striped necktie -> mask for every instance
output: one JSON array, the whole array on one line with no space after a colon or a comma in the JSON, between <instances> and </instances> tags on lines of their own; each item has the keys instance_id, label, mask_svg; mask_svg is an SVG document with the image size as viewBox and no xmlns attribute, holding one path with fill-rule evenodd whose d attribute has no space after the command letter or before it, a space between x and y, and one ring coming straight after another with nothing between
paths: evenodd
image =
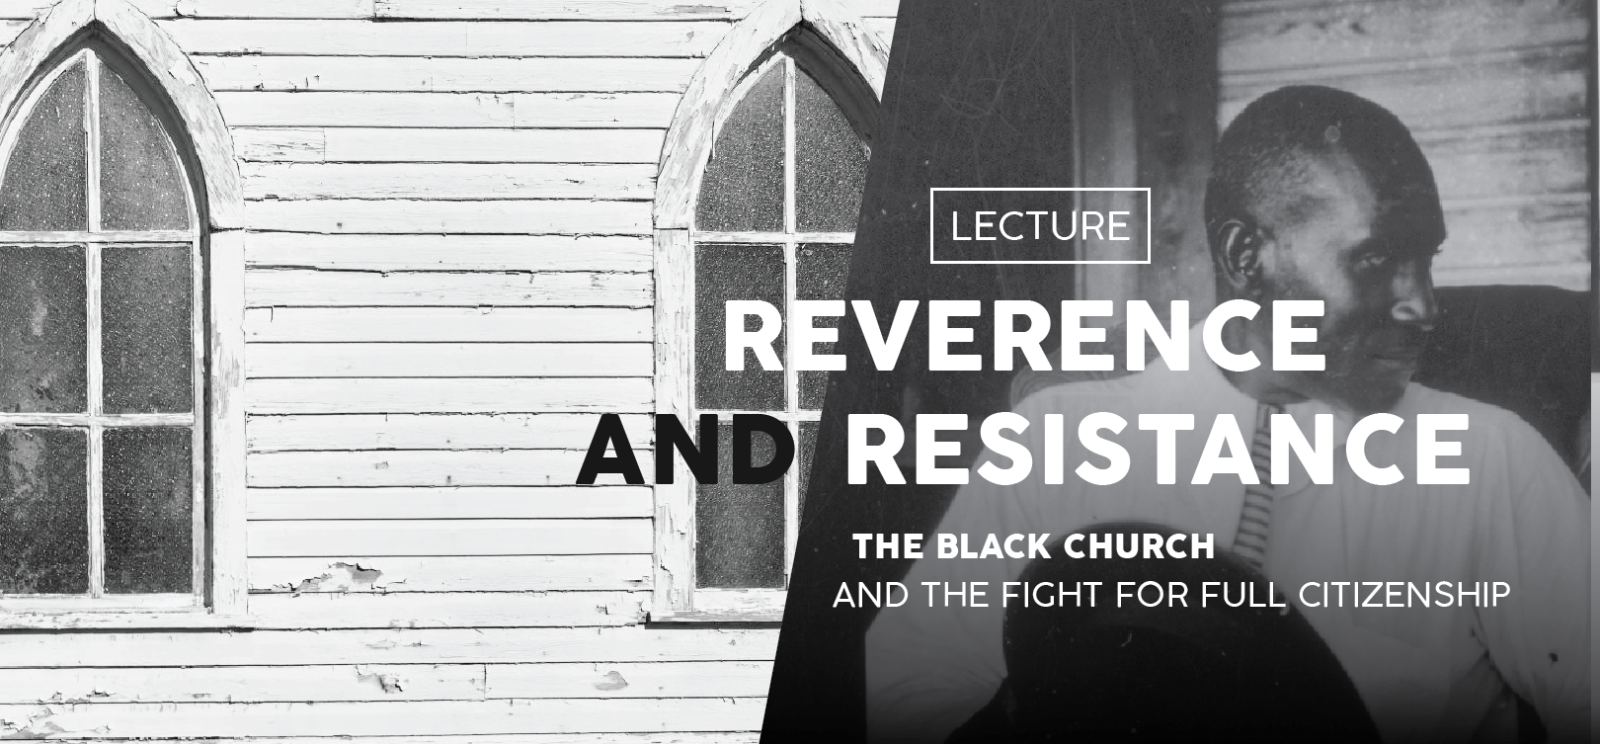
<instances>
[{"instance_id":1,"label":"striped necktie","mask_svg":"<svg viewBox=\"0 0 1600 744\"><path fill-rule=\"evenodd\" d=\"M1247 486L1232 551L1258 571L1264 571L1268 537L1270 531L1273 490L1270 479L1271 447L1270 423L1272 414L1284 412L1281 405L1258 403L1255 431L1251 447L1251 456L1259 483Z\"/></svg>"}]
</instances>

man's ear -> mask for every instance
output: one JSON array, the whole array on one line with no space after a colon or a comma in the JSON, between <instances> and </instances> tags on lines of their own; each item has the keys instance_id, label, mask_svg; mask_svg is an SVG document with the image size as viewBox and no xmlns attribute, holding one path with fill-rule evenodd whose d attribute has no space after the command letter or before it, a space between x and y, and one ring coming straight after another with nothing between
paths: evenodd
<instances>
[{"instance_id":1,"label":"man's ear","mask_svg":"<svg viewBox=\"0 0 1600 744\"><path fill-rule=\"evenodd\" d=\"M1261 251L1263 239L1258 229L1237 219L1227 221L1218 229L1218 265L1219 275L1233 289L1236 297L1248 297L1259 293L1261 288Z\"/></svg>"}]
</instances>

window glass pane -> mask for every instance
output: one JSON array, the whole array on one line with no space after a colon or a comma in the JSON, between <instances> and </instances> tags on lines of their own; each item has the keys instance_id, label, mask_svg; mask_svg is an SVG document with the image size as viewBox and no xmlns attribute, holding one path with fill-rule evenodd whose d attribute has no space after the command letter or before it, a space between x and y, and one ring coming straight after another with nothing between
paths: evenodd
<instances>
[{"instance_id":1,"label":"window glass pane","mask_svg":"<svg viewBox=\"0 0 1600 744\"><path fill-rule=\"evenodd\" d=\"M796 248L796 292L798 300L844 300L846 280L848 276L851 246L836 244L802 244ZM823 406L829 373L821 371L803 371L798 373L800 408L818 411ZM815 323L817 327L838 328L842 317L818 316ZM814 354L834 354L837 348L836 342L814 344Z\"/></svg>"},{"instance_id":2,"label":"window glass pane","mask_svg":"<svg viewBox=\"0 0 1600 744\"><path fill-rule=\"evenodd\" d=\"M770 67L737 105L720 129L711 155L704 172L697 205L696 228L702 230L731 231L783 231L784 167L783 102L783 64L775 64Z\"/></svg>"},{"instance_id":3,"label":"window glass pane","mask_svg":"<svg viewBox=\"0 0 1600 744\"><path fill-rule=\"evenodd\" d=\"M696 558L697 584L701 587L732 588L782 588L784 583L784 504L782 479L767 484L737 485L732 483L733 446L731 424L719 425L718 484L697 485L696 512ZM758 432L753 435L752 463L758 466L769 463L775 454L775 444L770 436Z\"/></svg>"},{"instance_id":4,"label":"window glass pane","mask_svg":"<svg viewBox=\"0 0 1600 744\"><path fill-rule=\"evenodd\" d=\"M81 246L0 246L0 411L34 413L86 412L86 295L85 252Z\"/></svg>"},{"instance_id":5,"label":"window glass pane","mask_svg":"<svg viewBox=\"0 0 1600 744\"><path fill-rule=\"evenodd\" d=\"M816 440L819 422L800 422L799 427L800 433L798 445L798 497L799 513L803 518L805 501L808 493L810 473L816 449Z\"/></svg>"},{"instance_id":6,"label":"window glass pane","mask_svg":"<svg viewBox=\"0 0 1600 744\"><path fill-rule=\"evenodd\" d=\"M761 300L772 304L782 316L786 311L783 249L777 246L725 245L712 244L695 246L695 273L696 328L695 343L696 408L701 409L782 410L786 405L783 371L763 371L753 350L745 349L744 371L725 370L725 332L726 302L730 300ZM760 327L758 317L746 316L744 329L752 331ZM774 346L782 362L785 335L781 330Z\"/></svg>"},{"instance_id":7,"label":"window glass pane","mask_svg":"<svg viewBox=\"0 0 1600 744\"><path fill-rule=\"evenodd\" d=\"M0 545L0 594L80 594L88 592L88 564L86 454L86 432L72 429L16 428L0 430Z\"/></svg>"},{"instance_id":8,"label":"window glass pane","mask_svg":"<svg viewBox=\"0 0 1600 744\"><path fill-rule=\"evenodd\" d=\"M798 229L802 231L855 231L868 160L866 148L839 107L808 73L801 69L796 73L796 153L796 216Z\"/></svg>"},{"instance_id":9,"label":"window glass pane","mask_svg":"<svg viewBox=\"0 0 1600 744\"><path fill-rule=\"evenodd\" d=\"M86 230L86 134L84 124L85 75L81 59L61 73L37 102L16 139L0 190L0 230Z\"/></svg>"},{"instance_id":10,"label":"window glass pane","mask_svg":"<svg viewBox=\"0 0 1600 744\"><path fill-rule=\"evenodd\" d=\"M190 246L109 246L102 252L102 275L104 402L107 413L189 412L193 409L192 352L192 263Z\"/></svg>"},{"instance_id":11,"label":"window glass pane","mask_svg":"<svg viewBox=\"0 0 1600 744\"><path fill-rule=\"evenodd\" d=\"M160 122L118 74L102 64L100 70L101 182L102 226L107 230L187 229L190 225L189 210L176 155Z\"/></svg>"},{"instance_id":12,"label":"window glass pane","mask_svg":"<svg viewBox=\"0 0 1600 744\"><path fill-rule=\"evenodd\" d=\"M192 532L193 528L192 453L188 428L155 428L107 429L104 434L104 482L105 586L107 593L180 593L192 591Z\"/></svg>"}]
</instances>

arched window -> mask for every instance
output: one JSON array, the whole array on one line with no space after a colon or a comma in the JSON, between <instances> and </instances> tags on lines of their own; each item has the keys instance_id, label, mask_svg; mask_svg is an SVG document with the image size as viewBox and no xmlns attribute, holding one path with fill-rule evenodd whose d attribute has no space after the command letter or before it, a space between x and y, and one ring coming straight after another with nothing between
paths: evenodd
<instances>
[{"instance_id":1,"label":"arched window","mask_svg":"<svg viewBox=\"0 0 1600 744\"><path fill-rule=\"evenodd\" d=\"M699 588L784 588L828 373L794 371L786 333L774 345L785 369L765 372L753 351L746 351L745 371L728 371L724 362L725 305L728 300L761 300L772 304L787 320L793 300L842 300L868 157L866 123L852 121L804 62L803 47L786 43L741 83L736 102L721 121L696 200L693 234L695 315L693 407L697 413L764 413L785 421L796 442L796 461L784 481L757 485L731 484L731 423L720 424L719 461L728 473L715 484L700 484L696 494L696 583ZM771 439L756 437L755 463L772 459ZM832 344L817 344L816 353L830 353ZM818 318L820 326L837 318Z\"/></svg>"},{"instance_id":2,"label":"arched window","mask_svg":"<svg viewBox=\"0 0 1600 744\"><path fill-rule=\"evenodd\" d=\"M781 613L829 373L794 371L788 333L781 333L773 346L784 369L767 371L753 351L747 351L744 371L728 371L724 362L728 300L761 300L773 305L787 322L796 300L842 300L866 173L885 54L876 37L828 2L807 5L804 18L798 4L771 0L733 29L692 83L668 136L656 206L657 264L657 411L680 414L691 429L699 413L718 415L719 483L657 485L656 616L775 619ZM783 480L765 484L732 484L732 416L760 412L783 421L796 443L795 460ZM757 433L752 458L759 465L774 455L770 438ZM830 354L832 344L818 343L812 351ZM821 317L814 324L822 327L840 319Z\"/></svg>"},{"instance_id":3,"label":"arched window","mask_svg":"<svg viewBox=\"0 0 1600 744\"><path fill-rule=\"evenodd\" d=\"M189 158L178 148L157 86L111 47L92 36L36 77L15 105L0 149L4 164L0 184L0 539L0 594L61 598L71 606L194 607L205 597L206 373L201 214Z\"/></svg>"}]
</instances>

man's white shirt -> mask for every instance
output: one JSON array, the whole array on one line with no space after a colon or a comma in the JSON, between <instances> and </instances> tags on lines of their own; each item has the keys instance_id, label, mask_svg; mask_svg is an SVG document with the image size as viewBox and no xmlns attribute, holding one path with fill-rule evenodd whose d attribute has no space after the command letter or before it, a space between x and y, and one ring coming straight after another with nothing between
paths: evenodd
<instances>
[{"instance_id":1,"label":"man's white shirt","mask_svg":"<svg viewBox=\"0 0 1600 744\"><path fill-rule=\"evenodd\" d=\"M1350 470L1343 447L1353 416L1316 401L1286 407L1309 440L1317 414L1335 414L1335 468L1331 484L1313 484L1293 456L1290 484L1276 486L1265 574L1302 611L1346 669L1386 742L1466 740L1504 696L1506 684L1533 704L1553 738L1587 737L1589 688L1589 500L1566 465L1534 429L1502 409L1412 383L1393 412L1406 422L1397 434L1375 433L1364 448L1373 466L1397 465L1406 476L1393 486L1372 486ZM1207 485L1189 484L1216 415L1232 415L1249 442L1257 403L1233 387L1205 355L1197 332L1191 332L1191 370L1174 372L1158 361L1143 372L1112 380L1061 385L1036 392L1015 409L1031 423L1017 439L1030 448L1035 463L1031 476L1015 486L997 486L975 476L961 488L936 531L977 535L1049 532L1058 537L1101 522L1151 521L1185 533L1212 533L1219 553L1232 544L1245 492L1237 476L1217 476ZM914 594L903 607L881 609L867 636L868 724L873 738L941 741L991 699L1006 674L1002 643L1004 608L928 607L920 582L988 582L993 591L1022 574L1027 558L969 560L928 557L918 561L904 581ZM1297 595L1305 582L1507 582L1512 593L1492 607L1304 608ZM1134 467L1124 479L1109 486L1089 485L1071 472L1082 460L1104 465L1072 436L1081 417L1105 410L1130 422L1120 434L1101 433L1127 449ZM1469 468L1471 485L1418 485L1415 416L1430 413L1469 414L1468 430L1440 432L1439 440L1461 442L1461 457L1440 459L1439 466ZM1176 485L1156 484L1156 432L1137 429L1139 413L1191 413L1197 427L1176 437ZM1042 482L1044 415L1065 414L1065 484Z\"/></svg>"}]
</instances>

